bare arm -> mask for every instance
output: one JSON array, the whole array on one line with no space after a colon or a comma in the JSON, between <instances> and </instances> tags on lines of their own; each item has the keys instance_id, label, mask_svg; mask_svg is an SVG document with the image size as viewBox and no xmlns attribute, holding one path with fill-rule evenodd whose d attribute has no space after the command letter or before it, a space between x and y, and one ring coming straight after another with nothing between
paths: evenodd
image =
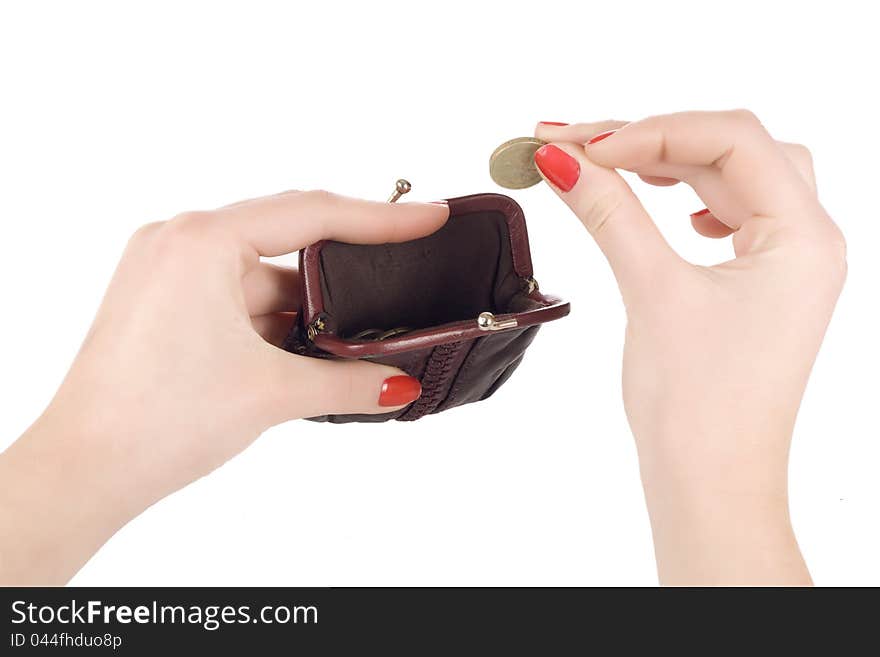
<instances>
[{"instance_id":1,"label":"bare arm","mask_svg":"<svg viewBox=\"0 0 880 657\"><path fill-rule=\"evenodd\" d=\"M334 362L296 356L277 348L294 321L291 312L299 308L297 271L262 262L260 257L289 253L325 237L370 244L413 239L433 232L445 222L449 210L442 204L387 204L345 198L322 192L289 192L205 212L187 213L168 221L145 226L131 239L87 337L66 378L45 413L0 458L0 584L57 584L66 582L114 532L153 503L211 471L247 447L268 427L288 420L328 413L380 413L405 406L420 395L418 381L391 367L363 362Z\"/></svg>"},{"instance_id":2,"label":"bare arm","mask_svg":"<svg viewBox=\"0 0 880 657\"><path fill-rule=\"evenodd\" d=\"M788 515L787 476L789 446L801 396L846 275L845 246L840 232L818 201L809 153L804 147L776 142L749 111L681 113L625 124L538 125L537 136L551 142L535 158L546 179L584 224L606 256L617 278L628 316L623 369L624 404L637 445L661 583L671 584L810 584L810 578L798 548ZM650 184L667 185L682 181L693 187L707 208L691 216L695 230L708 237L732 237L735 259L708 268L688 263L671 249L632 191L615 169L634 171Z\"/></svg>"}]
</instances>

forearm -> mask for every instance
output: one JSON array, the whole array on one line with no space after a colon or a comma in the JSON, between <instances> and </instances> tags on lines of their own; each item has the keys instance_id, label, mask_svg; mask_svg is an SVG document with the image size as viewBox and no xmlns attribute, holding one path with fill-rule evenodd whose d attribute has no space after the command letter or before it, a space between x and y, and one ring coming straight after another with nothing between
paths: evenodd
<instances>
[{"instance_id":1,"label":"forearm","mask_svg":"<svg viewBox=\"0 0 880 657\"><path fill-rule=\"evenodd\" d=\"M106 476L107 464L99 461L88 447L90 439L82 434L82 427L60 423L45 414L0 457L0 585L58 585L67 582L88 560L131 516L118 487Z\"/></svg>"},{"instance_id":2,"label":"forearm","mask_svg":"<svg viewBox=\"0 0 880 657\"><path fill-rule=\"evenodd\" d=\"M723 453L696 454L660 450L640 444L640 461L643 484L654 537L656 559L661 585L811 585L810 577L796 541L789 518L785 456L737 459Z\"/></svg>"}]
</instances>

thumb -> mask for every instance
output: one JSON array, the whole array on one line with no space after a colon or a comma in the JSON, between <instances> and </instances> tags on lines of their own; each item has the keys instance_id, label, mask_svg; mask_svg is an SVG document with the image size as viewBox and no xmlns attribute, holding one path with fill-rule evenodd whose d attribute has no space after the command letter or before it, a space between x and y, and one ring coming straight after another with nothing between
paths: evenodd
<instances>
[{"instance_id":1,"label":"thumb","mask_svg":"<svg viewBox=\"0 0 880 657\"><path fill-rule=\"evenodd\" d=\"M277 370L282 380L276 387L278 394L274 395L273 423L294 419L330 414L378 414L396 411L416 400L421 394L421 386L418 379L412 377L397 368L358 360L331 360L299 356L278 350Z\"/></svg>"},{"instance_id":2,"label":"thumb","mask_svg":"<svg viewBox=\"0 0 880 657\"><path fill-rule=\"evenodd\" d=\"M615 170L599 166L588 159L581 145L565 143L543 145L535 154L535 162L540 172L554 190L569 206L591 234L608 260L624 295L635 286L650 285L655 276L661 269L681 260L665 241L656 226L627 183Z\"/></svg>"}]
</instances>

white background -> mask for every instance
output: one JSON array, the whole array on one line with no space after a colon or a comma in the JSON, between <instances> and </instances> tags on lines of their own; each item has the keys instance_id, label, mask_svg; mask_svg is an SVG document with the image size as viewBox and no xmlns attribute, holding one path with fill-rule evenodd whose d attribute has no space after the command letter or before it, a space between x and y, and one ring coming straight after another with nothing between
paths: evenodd
<instances>
[{"instance_id":1,"label":"white background","mask_svg":"<svg viewBox=\"0 0 880 657\"><path fill-rule=\"evenodd\" d=\"M535 122L628 119L683 109L751 108L778 139L806 143L814 153L821 198L848 238L850 275L801 408L791 459L792 515L805 557L818 584L880 584L878 377L877 137L877 35L865 3L636 2L420 3L406 3L118 2L3 3L0 13L0 292L0 446L12 442L46 405L79 346L128 235L144 222L291 188L328 188L345 194L383 199L401 175L414 182L412 197L426 200L497 189L488 177L487 158L497 143L532 132ZM544 328L514 378L491 400L410 424L328 426L296 421L276 428L219 471L161 502L120 531L72 582L76 584L427 585L652 585L656 577L633 443L623 414L619 378L624 316L613 279L595 244L552 192L542 186L512 193L527 212L537 276L543 288L571 299L572 316ZM656 189L633 181L671 243L697 263L711 263L731 256L730 241L708 241L692 232L687 215L702 206L688 188Z\"/></svg>"}]
</instances>

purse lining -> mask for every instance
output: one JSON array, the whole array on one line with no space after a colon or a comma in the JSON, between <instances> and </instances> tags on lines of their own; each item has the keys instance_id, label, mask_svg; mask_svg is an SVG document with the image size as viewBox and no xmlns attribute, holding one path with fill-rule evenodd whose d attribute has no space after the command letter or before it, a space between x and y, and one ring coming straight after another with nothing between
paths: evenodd
<instances>
[{"instance_id":1,"label":"purse lining","mask_svg":"<svg viewBox=\"0 0 880 657\"><path fill-rule=\"evenodd\" d=\"M432 235L400 244L358 245L329 241L321 249L320 260L324 311L337 335L348 337L366 329L404 327L419 329L474 318L481 312L505 313L518 311L523 304L522 283L514 271L507 223L504 214L496 211L483 211L450 217L446 224Z\"/></svg>"}]
</instances>

